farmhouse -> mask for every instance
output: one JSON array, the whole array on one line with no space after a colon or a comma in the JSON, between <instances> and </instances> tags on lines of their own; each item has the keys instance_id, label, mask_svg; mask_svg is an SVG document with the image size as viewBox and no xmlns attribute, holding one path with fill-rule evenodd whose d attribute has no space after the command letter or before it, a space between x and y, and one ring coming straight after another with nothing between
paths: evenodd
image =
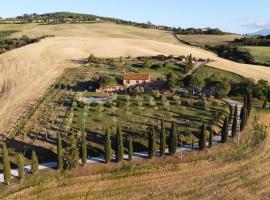
<instances>
[{"instance_id":1,"label":"farmhouse","mask_svg":"<svg viewBox=\"0 0 270 200\"><path fill-rule=\"evenodd\" d=\"M150 75L145 73L125 73L123 76L123 85L127 87L134 86L142 84L150 83Z\"/></svg>"}]
</instances>

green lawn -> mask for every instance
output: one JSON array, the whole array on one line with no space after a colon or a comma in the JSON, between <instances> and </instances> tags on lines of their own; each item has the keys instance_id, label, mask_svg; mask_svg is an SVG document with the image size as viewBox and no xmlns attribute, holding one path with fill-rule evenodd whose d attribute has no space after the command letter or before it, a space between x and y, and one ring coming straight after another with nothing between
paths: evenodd
<instances>
[{"instance_id":1,"label":"green lawn","mask_svg":"<svg viewBox=\"0 0 270 200\"><path fill-rule=\"evenodd\" d=\"M263 64L267 64L270 65L270 47L256 46L243 46L245 47L240 47L243 49L248 51L254 56L255 60L255 62Z\"/></svg>"},{"instance_id":2,"label":"green lawn","mask_svg":"<svg viewBox=\"0 0 270 200\"><path fill-rule=\"evenodd\" d=\"M246 80L247 79L237 74L234 74L234 73L221 70L207 66L203 65L205 66L200 66L195 72L195 73L204 79L206 79L213 75L218 78L220 79L224 79L230 81L232 83L240 83Z\"/></svg>"},{"instance_id":3,"label":"green lawn","mask_svg":"<svg viewBox=\"0 0 270 200\"><path fill-rule=\"evenodd\" d=\"M188 43L195 46L205 47L206 45L215 46L225 44L232 41L237 38L241 38L243 36L239 35L176 35L180 38L179 39Z\"/></svg>"}]
</instances>

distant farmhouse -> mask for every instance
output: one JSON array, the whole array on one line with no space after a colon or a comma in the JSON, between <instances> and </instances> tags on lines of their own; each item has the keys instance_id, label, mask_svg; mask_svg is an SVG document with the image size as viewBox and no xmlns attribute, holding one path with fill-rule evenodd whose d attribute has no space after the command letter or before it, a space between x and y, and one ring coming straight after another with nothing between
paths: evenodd
<instances>
[{"instance_id":1,"label":"distant farmhouse","mask_svg":"<svg viewBox=\"0 0 270 200\"><path fill-rule=\"evenodd\" d=\"M145 73L125 73L123 76L123 84L125 87L129 87L138 85L143 84L150 83L150 75Z\"/></svg>"},{"instance_id":2,"label":"distant farmhouse","mask_svg":"<svg viewBox=\"0 0 270 200\"><path fill-rule=\"evenodd\" d=\"M122 84L116 84L113 86L108 87L104 88L100 87L97 89L96 88L96 92L103 93L118 92L122 91L126 91L130 92L135 90L139 88L139 89L143 89L144 91L163 90L167 88L167 86L166 82L157 80L155 81L151 80L150 74L144 73L124 73L122 77Z\"/></svg>"}]
</instances>

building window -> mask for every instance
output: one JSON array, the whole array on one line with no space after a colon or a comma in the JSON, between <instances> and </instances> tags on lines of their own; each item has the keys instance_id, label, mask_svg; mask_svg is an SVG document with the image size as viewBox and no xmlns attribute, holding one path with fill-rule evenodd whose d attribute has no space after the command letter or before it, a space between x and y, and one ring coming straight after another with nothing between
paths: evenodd
<instances>
[{"instance_id":1,"label":"building window","mask_svg":"<svg viewBox=\"0 0 270 200\"><path fill-rule=\"evenodd\" d=\"M130 84L130 81L128 80L125 82L128 84Z\"/></svg>"},{"instance_id":2,"label":"building window","mask_svg":"<svg viewBox=\"0 0 270 200\"><path fill-rule=\"evenodd\" d=\"M138 84L141 82L138 80L135 82Z\"/></svg>"}]
</instances>

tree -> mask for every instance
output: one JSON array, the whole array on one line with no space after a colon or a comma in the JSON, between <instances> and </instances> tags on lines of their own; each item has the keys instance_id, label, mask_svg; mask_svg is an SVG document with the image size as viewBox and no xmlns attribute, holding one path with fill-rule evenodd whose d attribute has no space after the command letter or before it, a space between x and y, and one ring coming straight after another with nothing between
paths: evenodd
<instances>
[{"instance_id":1,"label":"tree","mask_svg":"<svg viewBox=\"0 0 270 200\"><path fill-rule=\"evenodd\" d=\"M18 176L21 180L24 176L24 156L23 158L22 154L18 154L17 159L18 159L17 163L18 162L17 166L18 164Z\"/></svg>"},{"instance_id":2,"label":"tree","mask_svg":"<svg viewBox=\"0 0 270 200\"><path fill-rule=\"evenodd\" d=\"M9 153L5 142L3 142L2 152L3 156L4 173L4 180L7 185L9 185L11 178L11 170L9 157Z\"/></svg>"},{"instance_id":3,"label":"tree","mask_svg":"<svg viewBox=\"0 0 270 200\"><path fill-rule=\"evenodd\" d=\"M175 125L175 121L173 122L172 123L172 124L169 137L169 153L170 155L174 155L176 153L177 147L177 138Z\"/></svg>"},{"instance_id":4,"label":"tree","mask_svg":"<svg viewBox=\"0 0 270 200\"><path fill-rule=\"evenodd\" d=\"M35 150L32 151L31 164L31 170L33 175L34 173L34 175L38 172L38 168L39 164L37 155Z\"/></svg>"},{"instance_id":5,"label":"tree","mask_svg":"<svg viewBox=\"0 0 270 200\"><path fill-rule=\"evenodd\" d=\"M245 106L246 105L244 105L241 110L240 117L241 122L240 123L240 130L243 131L246 125L247 121L247 110Z\"/></svg>"},{"instance_id":6,"label":"tree","mask_svg":"<svg viewBox=\"0 0 270 200\"><path fill-rule=\"evenodd\" d=\"M227 142L228 134L228 129L229 125L228 122L228 118L226 117L224 121L224 122L221 134L221 141L222 143L226 143Z\"/></svg>"},{"instance_id":7,"label":"tree","mask_svg":"<svg viewBox=\"0 0 270 200\"><path fill-rule=\"evenodd\" d=\"M264 109L268 108L267 107L268 100L267 97L265 97L262 108Z\"/></svg>"},{"instance_id":8,"label":"tree","mask_svg":"<svg viewBox=\"0 0 270 200\"><path fill-rule=\"evenodd\" d=\"M99 83L100 87L103 88L110 88L115 86L116 84L117 83L115 78L110 76L102 76L101 78L100 76Z\"/></svg>"},{"instance_id":9,"label":"tree","mask_svg":"<svg viewBox=\"0 0 270 200\"><path fill-rule=\"evenodd\" d=\"M195 87L200 88L204 87L205 83L204 79L200 76L198 75L192 75L190 80L189 82L189 86L194 90Z\"/></svg>"},{"instance_id":10,"label":"tree","mask_svg":"<svg viewBox=\"0 0 270 200\"><path fill-rule=\"evenodd\" d=\"M199 145L199 150L201 150L201 151L205 149L206 145L205 143L206 141L205 142L206 134L206 127L204 122L201 128L201 132L198 145Z\"/></svg>"},{"instance_id":11,"label":"tree","mask_svg":"<svg viewBox=\"0 0 270 200\"><path fill-rule=\"evenodd\" d=\"M149 158L153 158L155 155L155 150L156 152L155 145L156 147L155 134L155 128L153 124L149 134L148 150L148 152Z\"/></svg>"},{"instance_id":12,"label":"tree","mask_svg":"<svg viewBox=\"0 0 270 200\"><path fill-rule=\"evenodd\" d=\"M132 137L129 137L128 144L128 159L131 160L132 160L133 152L133 142Z\"/></svg>"},{"instance_id":13,"label":"tree","mask_svg":"<svg viewBox=\"0 0 270 200\"><path fill-rule=\"evenodd\" d=\"M161 126L160 141L160 156L164 156L166 147L166 133L164 121L164 117L162 116L161 122Z\"/></svg>"},{"instance_id":14,"label":"tree","mask_svg":"<svg viewBox=\"0 0 270 200\"><path fill-rule=\"evenodd\" d=\"M81 155L82 165L85 165L87 161L87 143L86 138L86 134L83 130L82 136L81 151Z\"/></svg>"},{"instance_id":15,"label":"tree","mask_svg":"<svg viewBox=\"0 0 270 200\"><path fill-rule=\"evenodd\" d=\"M213 129L214 128L210 127L210 131L208 139L208 147L211 148L212 147L213 139Z\"/></svg>"},{"instance_id":16,"label":"tree","mask_svg":"<svg viewBox=\"0 0 270 200\"><path fill-rule=\"evenodd\" d=\"M178 78L175 74L175 73L172 72L168 74L167 77L167 84L170 89L171 89L175 88L177 84Z\"/></svg>"},{"instance_id":17,"label":"tree","mask_svg":"<svg viewBox=\"0 0 270 200\"><path fill-rule=\"evenodd\" d=\"M234 110L234 116L232 126L232 137L235 137L237 133L238 119L238 108L237 103Z\"/></svg>"},{"instance_id":18,"label":"tree","mask_svg":"<svg viewBox=\"0 0 270 200\"><path fill-rule=\"evenodd\" d=\"M151 68L152 67L152 63L150 61L146 61L145 63L144 61L143 67L146 68Z\"/></svg>"},{"instance_id":19,"label":"tree","mask_svg":"<svg viewBox=\"0 0 270 200\"><path fill-rule=\"evenodd\" d=\"M70 135L68 139L68 146L65 152L65 166L66 164L65 168L70 169L77 167L79 164L79 152L77 144L77 137L74 133Z\"/></svg>"},{"instance_id":20,"label":"tree","mask_svg":"<svg viewBox=\"0 0 270 200\"><path fill-rule=\"evenodd\" d=\"M108 129L106 129L106 132L105 136L106 134L106 139L104 148L105 156L105 162L107 163L111 162L112 155L111 148L111 141L110 134Z\"/></svg>"},{"instance_id":21,"label":"tree","mask_svg":"<svg viewBox=\"0 0 270 200\"><path fill-rule=\"evenodd\" d=\"M61 135L59 132L57 135L57 157L58 155L57 164L57 168L60 170L64 169L63 168L63 155L62 142Z\"/></svg>"},{"instance_id":22,"label":"tree","mask_svg":"<svg viewBox=\"0 0 270 200\"><path fill-rule=\"evenodd\" d=\"M91 63L97 63L98 61L98 60L92 53L88 58L88 62Z\"/></svg>"},{"instance_id":23,"label":"tree","mask_svg":"<svg viewBox=\"0 0 270 200\"><path fill-rule=\"evenodd\" d=\"M123 160L124 148L123 144L123 140L122 131L120 126L119 124L117 128L116 139L117 143L116 144L116 161L118 162L122 162Z\"/></svg>"},{"instance_id":24,"label":"tree","mask_svg":"<svg viewBox=\"0 0 270 200\"><path fill-rule=\"evenodd\" d=\"M231 89L231 86L229 82L227 81L221 81L217 83L217 96L220 100L221 99L227 96L229 93Z\"/></svg>"},{"instance_id":25,"label":"tree","mask_svg":"<svg viewBox=\"0 0 270 200\"><path fill-rule=\"evenodd\" d=\"M247 116L249 117L251 112L252 106L252 98L250 93L249 92L246 98L247 103L246 101L247 107Z\"/></svg>"}]
</instances>

